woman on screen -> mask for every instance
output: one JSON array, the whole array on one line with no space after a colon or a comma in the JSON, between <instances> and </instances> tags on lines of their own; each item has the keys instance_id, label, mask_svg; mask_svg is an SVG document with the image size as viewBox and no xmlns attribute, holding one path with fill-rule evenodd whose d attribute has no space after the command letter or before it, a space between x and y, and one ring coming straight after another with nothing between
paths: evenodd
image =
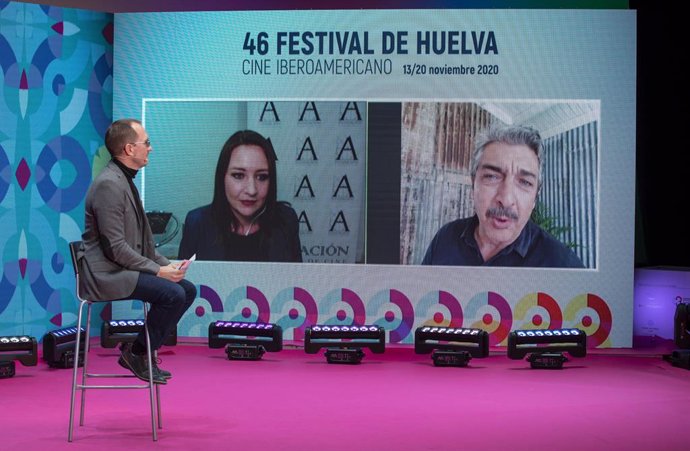
<instances>
[{"instance_id":1,"label":"woman on screen","mask_svg":"<svg viewBox=\"0 0 690 451\"><path fill-rule=\"evenodd\" d=\"M298 217L288 202L277 201L276 156L271 142L258 133L250 130L243 130L235 133L225 143L220 153L215 173L214 191L212 203L190 211L185 219L178 257L183 260L196 254L197 260L302 262Z\"/></svg>"}]
</instances>

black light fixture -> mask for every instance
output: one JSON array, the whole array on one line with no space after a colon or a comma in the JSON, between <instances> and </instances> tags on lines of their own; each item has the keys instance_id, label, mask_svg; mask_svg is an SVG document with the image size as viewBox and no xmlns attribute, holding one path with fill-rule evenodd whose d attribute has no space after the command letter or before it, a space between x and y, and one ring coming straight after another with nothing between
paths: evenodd
<instances>
[{"instance_id":1,"label":"black light fixture","mask_svg":"<svg viewBox=\"0 0 690 451\"><path fill-rule=\"evenodd\" d=\"M155 211L146 211L146 216L153 234L160 234L165 233L168 223L173 216L171 212Z\"/></svg>"},{"instance_id":2,"label":"black light fixture","mask_svg":"<svg viewBox=\"0 0 690 451\"><path fill-rule=\"evenodd\" d=\"M43 359L50 367L57 368L73 368L75 356L74 351L77 334L77 327L70 327L51 331L45 334L42 339L43 349ZM83 366L85 339L85 328L80 328L80 346L78 358L78 366Z\"/></svg>"},{"instance_id":3,"label":"black light fixture","mask_svg":"<svg viewBox=\"0 0 690 451\"><path fill-rule=\"evenodd\" d=\"M160 247L172 241L178 233L180 226L179 222L175 215L170 212L160 211L147 211L146 214L151 230L154 235L155 243L155 247ZM172 226L169 228L169 223L172 219Z\"/></svg>"},{"instance_id":4,"label":"black light fixture","mask_svg":"<svg viewBox=\"0 0 690 451\"><path fill-rule=\"evenodd\" d=\"M16 372L15 360L17 360L25 366L33 366L37 365L38 356L37 355L37 342L35 337L25 336L2 336L0 339L0 378L8 378L14 376Z\"/></svg>"},{"instance_id":5,"label":"black light fixture","mask_svg":"<svg viewBox=\"0 0 690 451\"><path fill-rule=\"evenodd\" d=\"M282 327L276 324L256 322L226 321L216 321L209 324L208 336L209 340L209 348L221 348L225 346L226 352L229 360L259 360L265 352L277 352L282 350Z\"/></svg>"},{"instance_id":6,"label":"black light fixture","mask_svg":"<svg viewBox=\"0 0 690 451\"><path fill-rule=\"evenodd\" d=\"M686 349L677 349L673 350L671 354L666 354L662 355L662 359L670 363L674 366L685 369L690 370L690 350Z\"/></svg>"},{"instance_id":7,"label":"black light fixture","mask_svg":"<svg viewBox=\"0 0 690 451\"><path fill-rule=\"evenodd\" d=\"M374 325L352 326L324 325L316 325L305 328L305 353L314 354L323 348L327 348L325 356L328 363L340 363L355 364L360 363L364 355L362 348L368 348L374 353L385 353L385 331L383 327Z\"/></svg>"},{"instance_id":8,"label":"black light fixture","mask_svg":"<svg viewBox=\"0 0 690 451\"><path fill-rule=\"evenodd\" d=\"M662 359L677 367L690 370L690 303L683 302L682 297L676 297L677 302L674 317L674 344L679 348L674 350L669 354L662 355Z\"/></svg>"},{"instance_id":9,"label":"black light fixture","mask_svg":"<svg viewBox=\"0 0 690 451\"><path fill-rule=\"evenodd\" d=\"M466 366L471 358L486 358L489 354L489 336L487 332L481 329L473 328L463 328L428 326L420 326L415 331L415 353L420 354L430 353L435 366L454 366L461 367Z\"/></svg>"},{"instance_id":10,"label":"black light fixture","mask_svg":"<svg viewBox=\"0 0 690 451\"><path fill-rule=\"evenodd\" d=\"M568 329L532 330L518 330L510 332L508 338L508 357L512 359L521 359L526 357L532 368L549 369L560 369L568 359L563 353L567 353L574 357L586 357L587 336L585 332L576 328Z\"/></svg>"},{"instance_id":11,"label":"black light fixture","mask_svg":"<svg viewBox=\"0 0 690 451\"><path fill-rule=\"evenodd\" d=\"M144 319L130 319L128 320L117 320L103 321L101 329L101 346L104 348L114 348L120 343L133 343L137 336L144 327ZM177 331L175 328L168 336L162 344L174 347L177 343Z\"/></svg>"}]
</instances>

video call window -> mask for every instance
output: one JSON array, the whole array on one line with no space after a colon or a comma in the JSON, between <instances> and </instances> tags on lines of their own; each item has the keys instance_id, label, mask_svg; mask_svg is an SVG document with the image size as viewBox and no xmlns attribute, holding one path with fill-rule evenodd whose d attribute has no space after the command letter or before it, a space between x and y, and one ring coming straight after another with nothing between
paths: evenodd
<instances>
[{"instance_id":1,"label":"video call window","mask_svg":"<svg viewBox=\"0 0 690 451\"><path fill-rule=\"evenodd\" d=\"M296 217L302 261L313 263L374 263L420 265L437 231L448 222L474 215L475 210L471 174L471 162L477 135L492 125L526 125L538 130L542 140L542 181L531 220L554 236L577 255L584 268L597 268L597 207L599 120L599 101L404 102L386 103L355 101L255 101L159 100L145 102L146 126L154 140L155 157L165 163L146 168L144 192L146 210L172 213L168 226L158 235L164 254L176 258L190 255L178 255L188 213L213 202L215 174L222 148L231 135L240 130L253 130L270 141L275 155L277 200L289 203ZM246 260L291 261L269 251L255 257L251 252ZM213 253L211 260L225 260L223 254ZM203 234L209 239L217 233L210 229ZM192 246L187 246L186 253L198 251ZM156 186L156 190L145 190L145 186ZM255 214L262 212L258 203Z\"/></svg>"},{"instance_id":2,"label":"video call window","mask_svg":"<svg viewBox=\"0 0 690 451\"><path fill-rule=\"evenodd\" d=\"M475 211L471 164L477 137L492 126L529 126L539 133L542 147L541 182L531 216L532 222L551 235L577 257L564 260L557 258L532 259L524 266L543 267L575 267L596 268L597 258L598 196L598 169L600 102L596 100L530 101L506 101L369 103L369 167L377 168L379 175L387 163L397 158L400 162L400 170L387 176L384 183L399 186L398 193L387 189L370 171L368 196L367 223L369 235L378 237L377 244L367 240L368 262L421 265L430 244L441 227L456 220L473 216ZM396 205L399 217L392 219L391 205ZM389 232L378 230L376 224L385 224ZM398 225L399 235L392 235L389 230ZM372 182L378 184L376 189L372 189ZM518 266L513 263L504 266Z\"/></svg>"},{"instance_id":3,"label":"video call window","mask_svg":"<svg viewBox=\"0 0 690 451\"><path fill-rule=\"evenodd\" d=\"M364 243L366 143L366 103L359 101L296 101L159 100L145 102L146 127L153 139L157 164L146 169L145 185L157 188L144 191L146 211L171 212L173 219L168 230L159 236L163 253L174 258L191 256L179 254L188 212L195 211L193 218L205 231L187 231L189 235L194 235L193 244L187 239L184 251L197 254L197 259L237 260L234 252L213 252L214 243L232 249L243 247L246 260L269 261L291 261L280 248L287 240L292 242L291 221L280 211L268 237L256 237L257 243L248 242L254 233L246 237L241 232L230 243L208 242L221 233L211 223L212 212L197 209L211 204L214 196L216 167L225 143L238 130L252 130L270 141L275 155L277 200L288 203L296 216L302 261L317 263L363 263L365 259ZM260 222L266 215L259 200L250 214ZM253 246L260 250L254 253Z\"/></svg>"}]
</instances>

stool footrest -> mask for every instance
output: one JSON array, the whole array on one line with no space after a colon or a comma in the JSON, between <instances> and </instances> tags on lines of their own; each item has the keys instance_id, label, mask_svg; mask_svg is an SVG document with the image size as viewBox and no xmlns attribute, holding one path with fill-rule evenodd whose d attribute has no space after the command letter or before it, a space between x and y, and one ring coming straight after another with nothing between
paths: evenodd
<instances>
[{"instance_id":1,"label":"stool footrest","mask_svg":"<svg viewBox=\"0 0 690 451\"><path fill-rule=\"evenodd\" d=\"M98 378L133 378L137 377L133 374L119 373L106 374L96 373L92 374L90 373L85 376L89 378L91 377Z\"/></svg>"},{"instance_id":2,"label":"stool footrest","mask_svg":"<svg viewBox=\"0 0 690 451\"><path fill-rule=\"evenodd\" d=\"M83 390L88 389L150 389L149 385L77 385L77 389Z\"/></svg>"}]
</instances>

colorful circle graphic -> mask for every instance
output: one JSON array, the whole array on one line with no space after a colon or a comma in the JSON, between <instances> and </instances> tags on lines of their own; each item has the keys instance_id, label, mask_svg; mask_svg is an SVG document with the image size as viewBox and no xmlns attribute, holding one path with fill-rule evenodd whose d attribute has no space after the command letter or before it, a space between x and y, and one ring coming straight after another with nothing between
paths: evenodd
<instances>
[{"instance_id":1,"label":"colorful circle graphic","mask_svg":"<svg viewBox=\"0 0 690 451\"><path fill-rule=\"evenodd\" d=\"M77 141L68 136L61 136L48 143L42 150L36 163L36 178L38 190L42 198L54 211L67 212L75 208L83 199L91 180L91 167L85 151ZM56 184L53 180L53 174L56 178L68 180L67 186L61 187L61 180Z\"/></svg>"},{"instance_id":2,"label":"colorful circle graphic","mask_svg":"<svg viewBox=\"0 0 690 451\"><path fill-rule=\"evenodd\" d=\"M207 301L210 307L212 312L223 312L223 305L221 300L219 296L214 289L206 285L201 284L203 285L199 285L198 299L202 299ZM198 305L194 311L198 317L202 317L206 312L204 306Z\"/></svg>"},{"instance_id":3,"label":"colorful circle graphic","mask_svg":"<svg viewBox=\"0 0 690 451\"><path fill-rule=\"evenodd\" d=\"M454 327L462 327L463 319L463 311L459 301L451 294L445 291L432 291L423 296L418 302L415 314L417 318L421 320L421 324L433 326Z\"/></svg>"},{"instance_id":4,"label":"colorful circle graphic","mask_svg":"<svg viewBox=\"0 0 690 451\"><path fill-rule=\"evenodd\" d=\"M284 337L289 329L293 329L293 340L304 340L304 333L306 328L317 324L318 318L318 309L315 300L308 291L298 287L290 287L280 291L273 300L271 306L274 317L279 316L274 320L283 330Z\"/></svg>"},{"instance_id":5,"label":"colorful circle graphic","mask_svg":"<svg viewBox=\"0 0 690 451\"><path fill-rule=\"evenodd\" d=\"M568 322L567 327L575 327L584 330L588 336L587 347L607 347L611 345L608 341L612 326L612 315L610 309L605 301L595 294L589 293L577 296L570 301L565 309L565 320Z\"/></svg>"},{"instance_id":6,"label":"colorful circle graphic","mask_svg":"<svg viewBox=\"0 0 690 451\"><path fill-rule=\"evenodd\" d=\"M400 343L406 341L412 341L412 334L410 334L415 319L414 309L409 299L400 291L394 289L390 289L376 293L368 303L369 315L373 317L378 316L379 318L372 323L381 326L389 332L389 343Z\"/></svg>"},{"instance_id":7,"label":"colorful circle graphic","mask_svg":"<svg viewBox=\"0 0 690 451\"><path fill-rule=\"evenodd\" d=\"M497 293L489 291L484 293L478 293L470 300L465 309L465 318L475 320L472 324L464 327L478 328L485 330L489 333L489 344L493 346L502 344L507 338L512 326L512 312L509 304L502 296Z\"/></svg>"},{"instance_id":8,"label":"colorful circle graphic","mask_svg":"<svg viewBox=\"0 0 690 451\"><path fill-rule=\"evenodd\" d=\"M558 329L562 328L563 320L561 309L556 300L546 293L539 292L526 295L517 303L513 309L513 316L516 323L516 329ZM523 320L518 323L517 320Z\"/></svg>"},{"instance_id":9,"label":"colorful circle graphic","mask_svg":"<svg viewBox=\"0 0 690 451\"><path fill-rule=\"evenodd\" d=\"M325 319L322 320L323 324L350 325L364 325L366 320L366 313L364 304L359 296L354 291L344 288L328 292L321 302L320 316Z\"/></svg>"},{"instance_id":10,"label":"colorful circle graphic","mask_svg":"<svg viewBox=\"0 0 690 451\"><path fill-rule=\"evenodd\" d=\"M270 306L264 294L256 288L251 286L239 287L232 291L224 303L225 311L234 313L231 319L237 321L251 321L269 323L270 317Z\"/></svg>"}]
</instances>

